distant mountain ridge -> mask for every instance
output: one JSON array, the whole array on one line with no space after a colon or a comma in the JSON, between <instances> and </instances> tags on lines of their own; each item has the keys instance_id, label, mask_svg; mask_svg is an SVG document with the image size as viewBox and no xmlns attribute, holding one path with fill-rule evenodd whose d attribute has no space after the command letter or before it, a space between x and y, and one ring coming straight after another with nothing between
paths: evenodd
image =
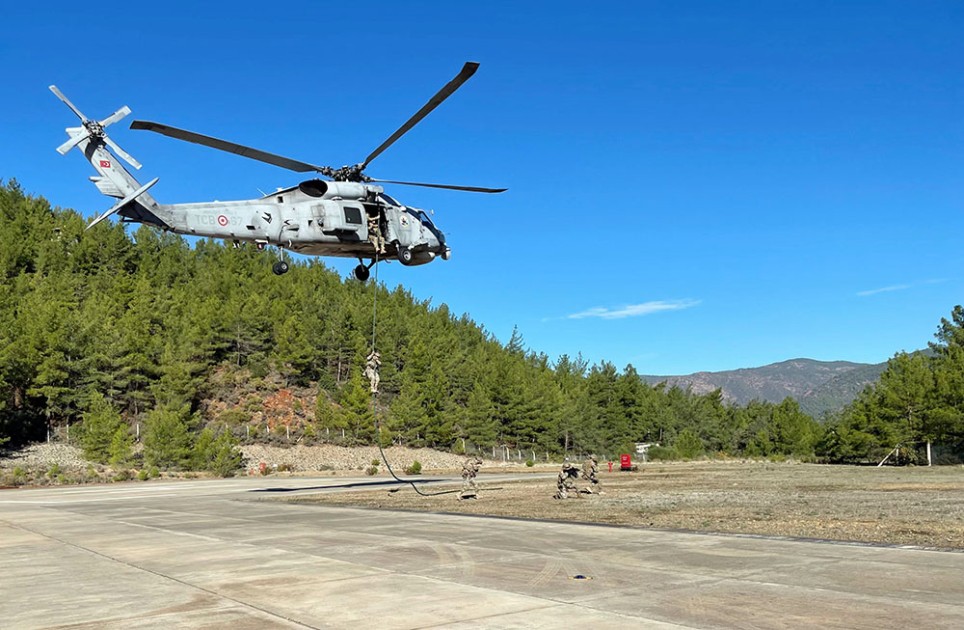
<instances>
[{"instance_id":1,"label":"distant mountain ridge","mask_svg":"<svg viewBox=\"0 0 964 630\"><path fill-rule=\"evenodd\" d=\"M828 411L835 411L850 403L864 387L877 381L888 363L871 364L842 361L820 361L803 358L798 358L759 367L716 372L700 372L688 375L670 376L641 376L647 383L654 384L664 382L668 385L691 389L694 393L701 394L721 389L725 401L743 405L754 399L777 403L789 396L797 400L803 411L818 418Z\"/></svg>"}]
</instances>

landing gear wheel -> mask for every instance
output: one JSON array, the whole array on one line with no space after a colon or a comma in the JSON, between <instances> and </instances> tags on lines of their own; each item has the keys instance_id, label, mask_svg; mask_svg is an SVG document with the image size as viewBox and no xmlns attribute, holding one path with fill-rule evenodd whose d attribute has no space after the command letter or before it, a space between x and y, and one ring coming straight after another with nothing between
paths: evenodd
<instances>
[{"instance_id":1,"label":"landing gear wheel","mask_svg":"<svg viewBox=\"0 0 964 630\"><path fill-rule=\"evenodd\" d=\"M407 247L399 247L398 252L398 258L401 263L405 265L411 265L413 258L413 254L411 249Z\"/></svg>"},{"instance_id":2,"label":"landing gear wheel","mask_svg":"<svg viewBox=\"0 0 964 630\"><path fill-rule=\"evenodd\" d=\"M278 260L280 261L275 262L272 268L273 273L280 276L288 272L289 266L287 262L283 260Z\"/></svg>"},{"instance_id":3,"label":"landing gear wheel","mask_svg":"<svg viewBox=\"0 0 964 630\"><path fill-rule=\"evenodd\" d=\"M370 277L370 272L369 268L362 264L359 264L354 270L354 275L359 281L364 282Z\"/></svg>"}]
</instances>

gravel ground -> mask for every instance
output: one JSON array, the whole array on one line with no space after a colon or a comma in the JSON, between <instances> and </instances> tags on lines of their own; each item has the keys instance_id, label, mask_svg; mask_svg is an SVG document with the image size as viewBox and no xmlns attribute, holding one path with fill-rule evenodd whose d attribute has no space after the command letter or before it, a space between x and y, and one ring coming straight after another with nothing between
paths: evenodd
<instances>
[{"instance_id":1,"label":"gravel ground","mask_svg":"<svg viewBox=\"0 0 964 630\"><path fill-rule=\"evenodd\" d=\"M296 446L288 448L258 444L241 446L249 470L258 468L262 461L271 469L278 468L298 472L327 471L363 471L370 467L376 459L379 463L379 471L386 472L378 447L363 447L349 448L330 445ZM461 469L464 457L428 449L415 449L400 447L389 447L384 450L386 458L396 473L400 473L416 461L420 463L423 471Z\"/></svg>"},{"instance_id":2,"label":"gravel ground","mask_svg":"<svg viewBox=\"0 0 964 630\"><path fill-rule=\"evenodd\" d=\"M377 447L348 448L328 445L282 447L256 444L242 446L241 450L245 458L245 465L248 470L257 470L263 461L271 471L279 469L294 472L319 472L323 471L352 472L364 471L371 466L374 460L383 461ZM39 443L16 451L0 452L0 470L9 470L18 467L30 470L47 470L56 464L65 471L87 470L89 463L83 458L79 447L61 443ZM441 470L460 470L464 457L430 449L414 449L399 447L385 448L385 454L392 467L399 473L418 460L424 471ZM385 464L379 464L379 470L384 472Z\"/></svg>"},{"instance_id":3,"label":"gravel ground","mask_svg":"<svg viewBox=\"0 0 964 630\"><path fill-rule=\"evenodd\" d=\"M477 500L459 502L454 494L424 497L405 487L396 492L376 491L320 495L295 500L394 509L452 512L624 525L648 528L796 537L906 545L964 550L964 470L960 467L882 468L751 462L701 462L645 464L638 473L601 473L604 494L555 501L555 479L502 483L497 490L480 474L481 497Z\"/></svg>"},{"instance_id":4,"label":"gravel ground","mask_svg":"<svg viewBox=\"0 0 964 630\"><path fill-rule=\"evenodd\" d=\"M56 443L43 443L32 445L18 451L0 451L0 469L12 469L18 467L30 470L37 469L47 470L56 464L63 469L69 471L85 470L89 464L83 457L79 448L72 445Z\"/></svg>"}]
</instances>

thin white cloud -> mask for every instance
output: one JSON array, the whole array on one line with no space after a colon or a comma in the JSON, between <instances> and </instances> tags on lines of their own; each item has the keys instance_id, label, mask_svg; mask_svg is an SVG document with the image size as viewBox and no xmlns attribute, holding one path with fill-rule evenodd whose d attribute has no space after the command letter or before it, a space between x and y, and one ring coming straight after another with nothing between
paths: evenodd
<instances>
[{"instance_id":1,"label":"thin white cloud","mask_svg":"<svg viewBox=\"0 0 964 630\"><path fill-rule=\"evenodd\" d=\"M681 310L693 307L700 304L700 300L673 300L669 301L653 301L612 309L605 307L596 307L565 316L569 319L583 319L587 318L618 319L648 315L660 312Z\"/></svg>"},{"instance_id":2,"label":"thin white cloud","mask_svg":"<svg viewBox=\"0 0 964 630\"><path fill-rule=\"evenodd\" d=\"M899 291L908 289L912 287L912 285L906 284L902 284L898 285L894 285L868 290L857 292L857 296L865 297L881 293Z\"/></svg>"}]
</instances>

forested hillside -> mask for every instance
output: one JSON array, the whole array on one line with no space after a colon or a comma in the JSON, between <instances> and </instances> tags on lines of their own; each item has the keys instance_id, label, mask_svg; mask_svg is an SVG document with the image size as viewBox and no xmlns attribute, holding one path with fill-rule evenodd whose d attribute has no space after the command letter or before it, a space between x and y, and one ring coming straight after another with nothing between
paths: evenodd
<instances>
[{"instance_id":1,"label":"forested hillside","mask_svg":"<svg viewBox=\"0 0 964 630\"><path fill-rule=\"evenodd\" d=\"M15 182L0 187L0 440L20 443L43 438L49 429L62 436L66 427L101 436L99 445L127 444L137 431L145 442L177 446L155 463L174 467L191 465L190 448L232 434L235 438L370 443L375 439L371 399L361 372L371 339L373 298L378 290L378 347L383 361L377 407L386 442L457 450L506 448L538 455L596 452L608 457L631 449L635 441L660 442L654 455L692 457L705 453L812 457L823 430L790 398L778 404L754 401L741 406L724 403L719 389L698 395L676 387L650 386L629 366L621 370L606 362L591 366L573 356L554 359L527 350L519 333L505 346L467 316L451 313L446 305L417 300L401 286L392 290L342 279L319 262L297 263L286 276L273 276L266 254L204 241L192 246L181 238L142 227L131 238L120 225L104 223L85 233L83 219L74 211L54 209L42 198L26 195Z\"/></svg>"},{"instance_id":2,"label":"forested hillside","mask_svg":"<svg viewBox=\"0 0 964 630\"><path fill-rule=\"evenodd\" d=\"M877 385L865 388L853 403L828 426L821 449L830 460L847 462L883 459L888 453L905 462L926 463L927 445L931 445L931 459L937 463L959 463L964 461L964 308L959 305L953 308L950 319L942 318L929 352L900 353L890 360Z\"/></svg>"},{"instance_id":3,"label":"forested hillside","mask_svg":"<svg viewBox=\"0 0 964 630\"><path fill-rule=\"evenodd\" d=\"M677 386L690 389L696 393L706 393L720 388L726 401L738 404L745 404L754 399L777 403L789 396L797 400L804 411L815 418L821 419L827 414L839 411L852 401L863 388L877 381L886 364L866 364L841 361L822 361L800 358L758 367L714 372L702 372L678 376L643 376L650 385L665 382L670 386Z\"/></svg>"}]
</instances>

